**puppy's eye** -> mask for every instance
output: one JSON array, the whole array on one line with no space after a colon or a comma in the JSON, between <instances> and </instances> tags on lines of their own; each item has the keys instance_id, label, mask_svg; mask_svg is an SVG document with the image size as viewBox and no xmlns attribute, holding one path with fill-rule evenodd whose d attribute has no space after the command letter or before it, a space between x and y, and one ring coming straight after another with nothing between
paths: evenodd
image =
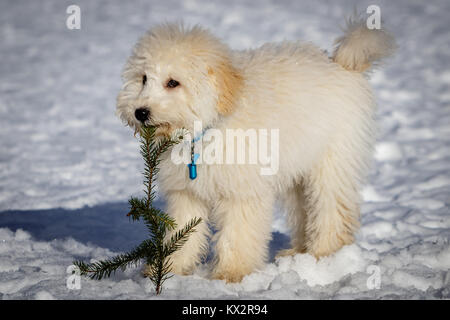
<instances>
[{"instance_id":1,"label":"puppy's eye","mask_svg":"<svg viewBox=\"0 0 450 320\"><path fill-rule=\"evenodd\" d=\"M178 81L171 79L167 82L167 85L165 85L169 88L174 88L180 85L180 83Z\"/></svg>"},{"instance_id":2,"label":"puppy's eye","mask_svg":"<svg viewBox=\"0 0 450 320\"><path fill-rule=\"evenodd\" d=\"M143 75L142 82L143 85L145 85L147 81L147 76L145 75Z\"/></svg>"}]
</instances>

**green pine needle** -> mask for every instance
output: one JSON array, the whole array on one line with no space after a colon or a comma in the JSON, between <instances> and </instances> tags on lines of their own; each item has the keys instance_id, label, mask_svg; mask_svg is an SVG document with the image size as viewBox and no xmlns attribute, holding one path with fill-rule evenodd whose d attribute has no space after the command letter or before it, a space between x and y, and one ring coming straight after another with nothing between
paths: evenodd
<instances>
[{"instance_id":1,"label":"green pine needle","mask_svg":"<svg viewBox=\"0 0 450 320\"><path fill-rule=\"evenodd\" d=\"M172 254L174 252L178 250L184 245L191 233L196 232L195 227L196 227L201 223L202 219L200 218L195 218L191 220L182 228L182 229L173 234L169 241L164 245L165 253L168 256Z\"/></svg>"}]
</instances>

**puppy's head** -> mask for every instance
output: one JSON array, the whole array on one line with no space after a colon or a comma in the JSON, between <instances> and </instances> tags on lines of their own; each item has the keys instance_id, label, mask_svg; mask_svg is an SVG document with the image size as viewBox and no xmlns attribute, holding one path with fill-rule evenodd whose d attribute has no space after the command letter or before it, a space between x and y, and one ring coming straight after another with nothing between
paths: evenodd
<instances>
[{"instance_id":1,"label":"puppy's head","mask_svg":"<svg viewBox=\"0 0 450 320\"><path fill-rule=\"evenodd\" d=\"M229 49L207 31L199 27L185 28L179 24L168 24L155 27L148 32L139 40L126 64L122 75L123 81L123 86L117 98L117 114L128 125L138 131L141 125L154 125L158 127L157 134L167 134L175 129L184 128L192 130L194 121L202 121L203 127L210 125L221 115L226 115L233 112L234 103L241 86L242 78L237 69L233 67Z\"/></svg>"}]
</instances>

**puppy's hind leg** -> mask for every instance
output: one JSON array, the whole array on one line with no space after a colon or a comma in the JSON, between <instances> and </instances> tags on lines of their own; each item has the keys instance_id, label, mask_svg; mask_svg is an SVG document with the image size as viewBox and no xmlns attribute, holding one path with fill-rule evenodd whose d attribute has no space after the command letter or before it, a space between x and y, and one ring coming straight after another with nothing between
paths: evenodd
<instances>
[{"instance_id":1,"label":"puppy's hind leg","mask_svg":"<svg viewBox=\"0 0 450 320\"><path fill-rule=\"evenodd\" d=\"M217 279L224 279L228 282L240 282L244 276L263 266L267 258L268 248L268 244L271 238L271 227L273 204L273 198L267 194L263 197L239 199L221 199L214 211L214 218L218 231L213 238L216 242L215 249L215 265L212 276Z\"/></svg>"},{"instance_id":2,"label":"puppy's hind leg","mask_svg":"<svg viewBox=\"0 0 450 320\"><path fill-rule=\"evenodd\" d=\"M359 226L359 204L360 200L359 189L362 172L365 165L361 154L340 153L329 151L318 165L314 168L305 181L306 207L307 212L306 221L306 251L318 258L333 253L345 245L353 243L354 233Z\"/></svg>"},{"instance_id":3,"label":"puppy's hind leg","mask_svg":"<svg viewBox=\"0 0 450 320\"><path fill-rule=\"evenodd\" d=\"M287 213L288 226L291 228L291 248L279 251L277 254L276 258L289 255L306 252L305 239L305 231L306 217L305 202L304 189L302 184L296 184L295 186L289 189L283 197L285 209Z\"/></svg>"}]
</instances>

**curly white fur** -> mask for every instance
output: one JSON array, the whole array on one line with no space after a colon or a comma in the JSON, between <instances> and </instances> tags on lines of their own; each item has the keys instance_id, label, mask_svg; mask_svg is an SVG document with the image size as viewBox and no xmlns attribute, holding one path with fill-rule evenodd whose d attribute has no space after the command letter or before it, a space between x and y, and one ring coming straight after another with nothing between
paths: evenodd
<instances>
[{"instance_id":1,"label":"curly white fur","mask_svg":"<svg viewBox=\"0 0 450 320\"><path fill-rule=\"evenodd\" d=\"M360 189L370 160L374 141L374 98L368 82L362 73L363 67L386 55L384 33L373 31L349 28L349 33L339 40L340 45L331 60L323 51L309 43L287 42L264 45L258 49L239 52L232 51L207 31L199 27L188 28L175 24L165 24L152 29L140 39L123 72L124 85L118 97L117 114L130 126L137 128L141 125L134 115L136 108L147 107L151 113L150 124L159 125L161 135L181 126L192 131L194 121L202 121L204 127L209 126L224 132L228 129L279 129L279 169L276 175L262 176L259 164L213 165L201 164L198 168L198 178L190 181L185 164L175 165L167 152L160 166L159 184L168 201L168 212L182 225L194 216L202 217L204 221L182 249L173 256L174 271L185 274L191 272L208 250L208 240L211 236L207 223L212 223L217 230L212 239L215 244L214 278L238 281L245 275L263 266L267 256L267 247L271 237L271 224L274 201L278 198L284 199L292 232L292 249L282 253L308 252L317 257L325 256L352 242L359 218ZM168 79L176 79L181 86L169 89L165 85ZM144 74L148 78L144 86L142 79Z\"/></svg>"}]
</instances>

